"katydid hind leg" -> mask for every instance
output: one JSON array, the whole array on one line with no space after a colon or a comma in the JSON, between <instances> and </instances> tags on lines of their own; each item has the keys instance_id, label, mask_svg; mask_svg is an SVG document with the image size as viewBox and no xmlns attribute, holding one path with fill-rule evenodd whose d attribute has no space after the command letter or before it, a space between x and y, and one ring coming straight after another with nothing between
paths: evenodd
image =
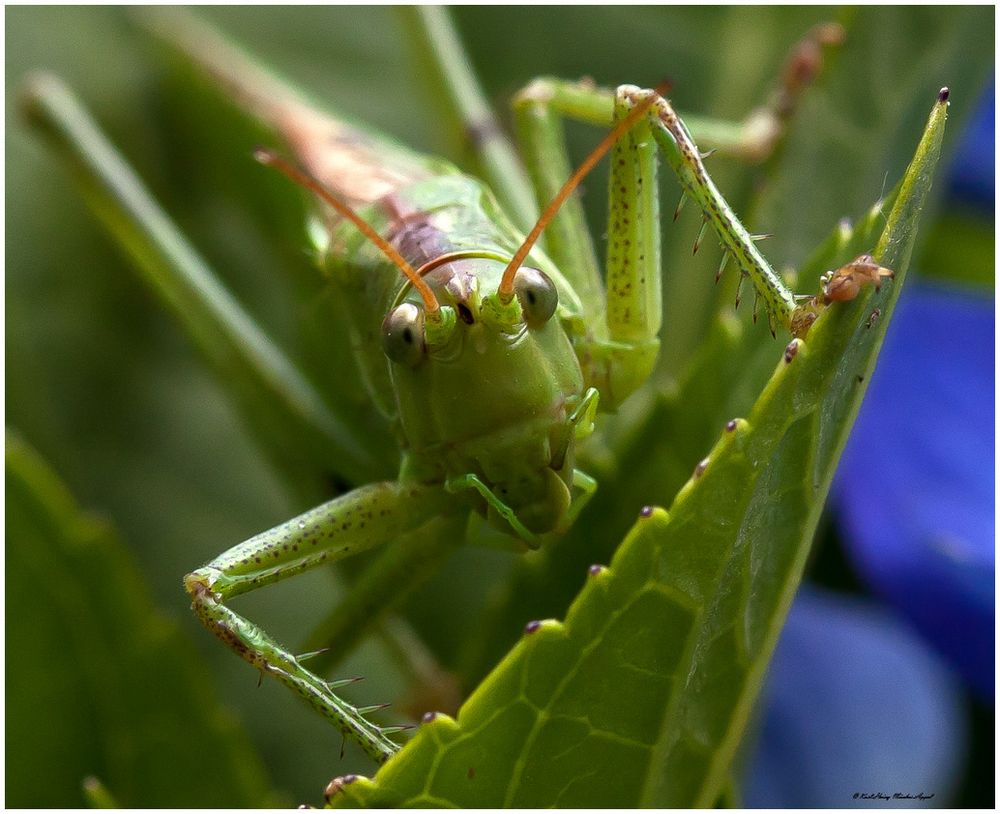
<instances>
[{"instance_id":1,"label":"katydid hind leg","mask_svg":"<svg viewBox=\"0 0 1000 814\"><path fill-rule=\"evenodd\" d=\"M530 177L538 208L542 209L555 197L573 169L567 149L562 119L568 112L562 96L572 94L574 84L540 78L515 96L512 104L516 137ZM570 196L562 205L548 225L543 236L546 251L573 287L581 303L583 322L589 326L599 325L604 311L604 292L599 261L587 223L583 205L578 196ZM610 124L610 110L607 120L599 123Z\"/></svg>"},{"instance_id":2,"label":"katydid hind leg","mask_svg":"<svg viewBox=\"0 0 1000 814\"><path fill-rule=\"evenodd\" d=\"M805 92L822 71L830 51L842 45L846 33L839 23L825 22L814 26L792 45L765 101L753 109L740 122L708 117L682 114L685 123L703 151L732 156L750 163L760 163L770 158L780 146Z\"/></svg>"}]
</instances>

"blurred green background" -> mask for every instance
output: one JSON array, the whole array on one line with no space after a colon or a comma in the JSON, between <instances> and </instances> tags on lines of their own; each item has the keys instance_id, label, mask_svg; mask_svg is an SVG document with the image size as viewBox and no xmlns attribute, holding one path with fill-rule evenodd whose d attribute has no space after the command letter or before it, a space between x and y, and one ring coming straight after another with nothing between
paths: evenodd
<instances>
[{"instance_id":1,"label":"blurred green background","mask_svg":"<svg viewBox=\"0 0 1000 814\"><path fill-rule=\"evenodd\" d=\"M123 585L144 581L160 616L136 598L151 629L145 661L137 667L114 637L103 651L71 629L91 599L73 594L72 580L87 567L69 556L56 563L12 549L18 541L45 542L44 513L8 519L7 622L7 805L56 807L82 804L80 779L96 773L129 805L250 804L274 788L279 802L315 801L330 776L371 769L351 746L340 760L340 737L275 682L264 682L197 627L181 587L181 576L228 546L305 508L303 497L264 462L216 381L87 211L62 166L18 117L17 90L27 71L45 68L64 76L238 298L328 393L336 389L343 355L316 342L337 337L320 284L303 250L300 196L253 164L249 155L256 133L236 127L212 96L190 86L121 8L15 7L6 12L7 422L50 463L83 507L113 520L135 564L121 563ZM721 188L758 231L775 233L765 250L777 267L799 264L840 217L860 214L901 174L938 87L952 87L951 135L958 133L993 69L993 21L990 9L617 8L459 8L455 19L488 94L500 106L535 75L590 76L602 84L672 82L678 110L738 119L763 100L791 45L815 23L833 18L849 24L850 38L816 91L807 95L776 164L751 169L721 159L709 166ZM461 159L460 141L438 126L433 90L421 84L417 59L393 8L203 9L246 48L332 106L419 149ZM712 288L717 254L689 255L700 222L691 215L667 230L664 380L679 372L704 335L718 297L732 298L731 280ZM411 614L446 665L458 660L456 642L473 632L484 595L510 570L510 557L486 552L462 552ZM993 228L961 213L935 211L925 223L922 271L992 288ZM242 607L282 639L298 642L334 603L334 582L320 571L248 598ZM399 699L407 690L397 668L379 645L369 643L337 671L368 678L354 698L372 703ZM584 193L596 237L603 232L604 177L596 172ZM97 556L118 557L103 528L74 528L67 539L100 537ZM571 127L569 142L578 157L596 140L594 130ZM954 228L967 230L962 263L951 263ZM116 603L104 597L92 620L114 619ZM676 190L666 181L663 210L672 210ZM124 677L112 686L102 679L110 668ZM184 662L156 665L157 652ZM171 642L163 651L149 645L161 635ZM139 738L126 736L133 719L142 730ZM216 698L234 714L217 713Z\"/></svg>"}]
</instances>

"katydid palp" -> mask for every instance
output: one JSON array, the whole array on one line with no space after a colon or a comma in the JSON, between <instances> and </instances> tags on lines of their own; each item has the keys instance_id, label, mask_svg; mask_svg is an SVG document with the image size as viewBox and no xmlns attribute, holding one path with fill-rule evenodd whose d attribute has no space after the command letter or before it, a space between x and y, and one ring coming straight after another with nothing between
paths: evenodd
<instances>
[{"instance_id":1,"label":"katydid palp","mask_svg":"<svg viewBox=\"0 0 1000 814\"><path fill-rule=\"evenodd\" d=\"M212 33L189 22L161 19L157 25L223 84L246 107L273 126L312 178L354 209L401 252L431 292L419 293L351 223L325 212L319 246L334 285L352 305L352 328L359 361L377 404L398 417L406 454L399 480L361 488L240 545L187 579L201 618L252 663L296 688L381 760L394 750L387 733L334 695L333 688L221 603L229 597L418 530L373 573L364 590L371 601L381 602L377 588L397 581L421 560L439 556L462 538L469 511L486 515L497 530L530 545L571 522L594 484L573 466L575 440L587 432L597 406L612 410L645 380L657 356L659 328L658 208L654 180L657 149L661 150L703 212L740 274L750 276L774 324L800 330L825 303L822 296L800 309L711 183L692 139L667 102L631 85L609 94L582 83L539 81L521 93L516 102L517 123L539 201L548 202L568 175L566 155L554 148L559 117L579 118L601 125L623 120L640 100L649 99L649 114L616 141L612 154L612 191L606 290L572 198L558 211L547 234L547 254L533 250L522 268L510 265L524 239L502 210L525 226L535 215L530 208L513 209L526 195L516 175L501 173L506 154L495 136L479 141L485 173L501 204L479 182L443 164L374 139L312 110L289 89L254 68ZM470 130L491 135L464 100ZM873 262L858 261L876 281L884 270ZM737 148L716 133L721 148Z\"/></svg>"}]
</instances>

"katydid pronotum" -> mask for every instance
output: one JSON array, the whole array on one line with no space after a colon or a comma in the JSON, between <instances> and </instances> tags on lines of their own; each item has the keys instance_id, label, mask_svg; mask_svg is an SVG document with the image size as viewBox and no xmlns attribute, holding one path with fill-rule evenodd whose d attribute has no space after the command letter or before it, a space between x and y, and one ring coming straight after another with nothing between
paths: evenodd
<instances>
[{"instance_id":1,"label":"katydid pronotum","mask_svg":"<svg viewBox=\"0 0 1000 814\"><path fill-rule=\"evenodd\" d=\"M801 336L828 303L856 295L859 286L892 274L867 255L832 273L818 295L798 300L771 268L707 175L698 147L758 157L774 145L822 45L837 39L835 28L816 29L796 53L775 97L741 126L692 119L686 126L660 94L631 85L607 92L584 82L537 80L516 96L515 115L528 179L488 113L462 63L446 57L447 20L438 10L423 9L417 19L444 76L450 79L448 97L474 138L482 174L490 188L437 159L428 159L358 131L311 108L295 91L262 71L206 26L172 12L149 17L150 27L190 57L247 111L274 129L291 158L263 149L258 156L314 192L318 206L314 236L332 285L352 305L351 328L358 359L376 405L396 418L405 458L397 481L366 485L236 546L185 580L200 619L245 659L297 690L379 762L394 752L391 728L377 726L336 694L337 683L324 680L224 603L233 596L406 536L363 575L341 612L345 627L356 618L358 601L390 605L389 587L462 541L470 513L481 515L514 546L537 546L570 525L597 484L574 466L575 443L589 434L596 410L613 410L649 377L660 346L660 277L657 160L665 158L723 246L723 255L742 278L749 277L773 331L784 329ZM610 138L611 187L606 274L601 275L577 200L559 194L571 172L558 132L563 117L613 128ZM102 182L101 149L64 92L44 81L34 85L33 113L80 152L79 160ZM135 231L154 246L171 243L141 207L127 202ZM546 208L545 253L523 239L537 208ZM461 409L470 390L490 393L473 410ZM362 234L351 213L370 225L386 246ZM276 375L285 375L284 363L268 356L260 364ZM387 247L403 256L389 262Z\"/></svg>"}]
</instances>

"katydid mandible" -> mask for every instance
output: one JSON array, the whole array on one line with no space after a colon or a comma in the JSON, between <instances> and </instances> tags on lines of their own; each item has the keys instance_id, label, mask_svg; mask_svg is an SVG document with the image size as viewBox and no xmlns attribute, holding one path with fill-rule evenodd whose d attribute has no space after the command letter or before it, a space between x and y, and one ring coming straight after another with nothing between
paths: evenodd
<instances>
[{"instance_id":1,"label":"katydid mandible","mask_svg":"<svg viewBox=\"0 0 1000 814\"><path fill-rule=\"evenodd\" d=\"M196 612L204 625L247 661L297 691L379 763L395 753L394 728L377 725L335 692L340 685L315 675L295 656L225 604L234 596L405 537L360 581L370 601L383 602L391 585L444 555L464 539L471 514L481 516L514 547L537 547L571 525L598 484L575 466L576 443L591 433L597 410L613 411L649 378L658 356L661 301L657 162L664 158L681 182L683 196L694 200L741 280L749 277L773 333L780 328L802 337L825 308L892 274L867 254L827 276L815 297L796 297L775 273L712 182L691 132L661 92L628 85L605 91L585 82L538 79L515 97L513 114L529 175L525 175L462 65L439 55L457 43L443 11L427 8L414 12L449 87L446 95L475 138L479 166L489 185L454 168L353 128L311 106L295 90L261 69L209 27L177 11L151 14L148 25L209 75L240 106L275 132L283 146L258 150L257 157L311 192L318 206L311 234L333 288L347 303L355 356L375 405L395 421L404 453L398 479L362 486L232 548L184 579ZM822 45L836 42L837 30L821 26L802 42L774 99L740 128L699 121L700 144L757 158L774 144ZM604 152L611 152L607 269L602 276L573 189ZM612 129L572 176L559 131L564 117ZM53 88L36 88L38 113L80 143L96 142ZM348 597L340 618L351 620L356 592Z\"/></svg>"}]
</instances>

